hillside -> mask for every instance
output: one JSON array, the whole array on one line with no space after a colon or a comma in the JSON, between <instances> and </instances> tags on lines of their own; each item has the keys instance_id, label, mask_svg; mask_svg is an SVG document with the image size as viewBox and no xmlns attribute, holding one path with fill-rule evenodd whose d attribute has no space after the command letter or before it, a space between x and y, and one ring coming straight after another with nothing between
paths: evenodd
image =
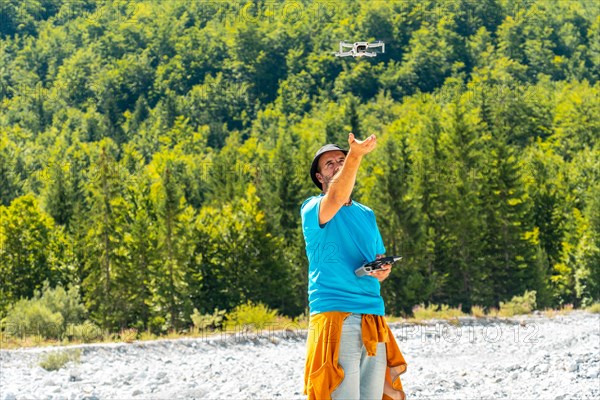
<instances>
[{"instance_id":1,"label":"hillside","mask_svg":"<svg viewBox=\"0 0 600 400\"><path fill-rule=\"evenodd\" d=\"M404 256L382 288L388 314L406 314L419 303L493 307L527 291L536 291L537 307L586 306L600 299L600 114L599 103L600 17L595 2L542 0L426 1L249 2L5 0L0 7L0 318L21 299L31 299L43 286L73 288L72 297L82 304L70 315L40 314L62 327L88 319L112 331L128 326L158 332L190 326L193 309L204 315L250 302L263 303L293 318L306 311L307 264L298 211L303 200L317 192L308 175L310 161L320 145L329 142L347 145L348 131L360 138L376 133L379 147L363 161L354 198L374 209L388 254ZM386 42L386 53L373 59L342 59L332 56L340 40L378 40Z\"/></svg>"}]
</instances>

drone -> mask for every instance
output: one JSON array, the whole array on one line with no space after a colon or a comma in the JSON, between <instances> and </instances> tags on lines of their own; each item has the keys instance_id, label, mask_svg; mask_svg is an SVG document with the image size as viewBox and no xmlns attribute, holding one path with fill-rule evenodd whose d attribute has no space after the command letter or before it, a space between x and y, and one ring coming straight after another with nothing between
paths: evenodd
<instances>
[{"instance_id":1,"label":"drone","mask_svg":"<svg viewBox=\"0 0 600 400\"><path fill-rule=\"evenodd\" d=\"M377 41L372 43L366 42L356 42L352 43L343 41L339 42L340 48L339 52L335 52L335 56L342 57L350 56L355 57L375 57L377 54L385 52L385 45L383 41ZM350 50L344 52L344 48L350 48ZM367 51L372 48L375 51Z\"/></svg>"}]
</instances>

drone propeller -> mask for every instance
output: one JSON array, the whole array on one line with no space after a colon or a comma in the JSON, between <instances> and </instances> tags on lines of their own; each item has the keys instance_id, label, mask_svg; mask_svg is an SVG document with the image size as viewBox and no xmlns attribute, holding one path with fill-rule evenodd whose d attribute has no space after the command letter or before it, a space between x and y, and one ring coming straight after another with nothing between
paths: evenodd
<instances>
[{"instance_id":1,"label":"drone propeller","mask_svg":"<svg viewBox=\"0 0 600 400\"><path fill-rule=\"evenodd\" d=\"M377 53L385 53L385 43L381 41L376 41L378 42L370 43L369 44L369 49L372 50Z\"/></svg>"}]
</instances>

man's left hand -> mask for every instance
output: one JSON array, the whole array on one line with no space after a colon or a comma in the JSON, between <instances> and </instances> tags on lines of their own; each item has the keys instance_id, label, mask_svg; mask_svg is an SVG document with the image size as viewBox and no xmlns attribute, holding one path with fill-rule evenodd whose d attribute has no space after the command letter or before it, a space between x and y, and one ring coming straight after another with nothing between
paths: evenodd
<instances>
[{"instance_id":1,"label":"man's left hand","mask_svg":"<svg viewBox=\"0 0 600 400\"><path fill-rule=\"evenodd\" d=\"M384 264L382 268L382 269L377 270L370 273L370 275L378 279L379 281L380 282L384 281L388 277L391 272L392 266L391 264Z\"/></svg>"},{"instance_id":2,"label":"man's left hand","mask_svg":"<svg viewBox=\"0 0 600 400\"><path fill-rule=\"evenodd\" d=\"M381 269L371 272L370 275L376 277L379 281L380 282L384 281L389 275L391 271L392 265L390 264L384 264ZM377 254L375 259L379 259L385 257L385 254Z\"/></svg>"}]
</instances>

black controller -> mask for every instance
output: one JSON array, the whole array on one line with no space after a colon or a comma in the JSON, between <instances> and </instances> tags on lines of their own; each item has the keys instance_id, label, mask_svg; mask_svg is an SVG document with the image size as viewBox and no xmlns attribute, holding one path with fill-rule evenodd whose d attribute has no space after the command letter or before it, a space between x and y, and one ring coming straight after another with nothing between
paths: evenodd
<instances>
[{"instance_id":1,"label":"black controller","mask_svg":"<svg viewBox=\"0 0 600 400\"><path fill-rule=\"evenodd\" d=\"M385 257L377 259L373 261L363 264L362 266L355 270L355 274L359 277L365 276L370 274L371 272L382 269L384 265L388 264L392 264L400 260L403 257L397 256L388 256L390 257Z\"/></svg>"}]
</instances>

